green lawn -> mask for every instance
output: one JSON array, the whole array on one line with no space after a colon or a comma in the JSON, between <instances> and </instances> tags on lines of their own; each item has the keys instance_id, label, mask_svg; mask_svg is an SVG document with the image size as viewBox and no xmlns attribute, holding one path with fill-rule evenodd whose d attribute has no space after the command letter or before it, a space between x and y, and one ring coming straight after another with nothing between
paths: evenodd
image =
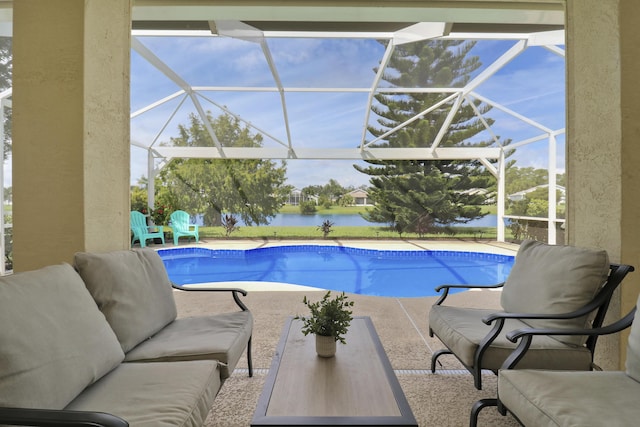
<instances>
[{"instance_id":1,"label":"green lawn","mask_svg":"<svg viewBox=\"0 0 640 427\"><path fill-rule=\"evenodd\" d=\"M492 227L451 227L441 233L431 233L424 236L419 236L415 233L403 233L402 236L388 227L379 225L369 226L332 226L328 239L416 239L420 238L429 239L459 238L468 239L496 239L496 229ZM241 226L228 237L235 239L323 239L323 232L316 226ZM329 209L319 208L316 214L358 214L363 213L370 207L360 206L350 206L344 207L334 206ZM221 226L215 227L199 227L200 237L212 239L226 239L225 229ZM299 206L286 205L280 210L280 214L300 214ZM495 206L484 206L483 211L495 215ZM510 238L510 229L505 232Z\"/></svg>"}]
</instances>

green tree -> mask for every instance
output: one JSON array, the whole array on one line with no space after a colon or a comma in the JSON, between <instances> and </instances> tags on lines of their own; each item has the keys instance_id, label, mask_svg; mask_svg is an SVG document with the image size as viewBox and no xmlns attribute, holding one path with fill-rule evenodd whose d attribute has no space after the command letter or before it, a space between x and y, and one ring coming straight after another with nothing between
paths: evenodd
<instances>
[{"instance_id":1,"label":"green tree","mask_svg":"<svg viewBox=\"0 0 640 427\"><path fill-rule=\"evenodd\" d=\"M486 201L486 196L479 193L464 191L473 188L489 188L494 181L480 163L471 161L427 160L408 160L404 161L369 161L370 167L353 166L358 170L371 176L369 194L376 206L364 217L371 221L390 223L398 232L415 231L423 233L435 226L466 222L483 216L480 206ZM481 65L477 56L468 55L475 42L434 40L426 42L404 44L396 47L383 78L393 87L462 87L469 81L471 73ZM379 128L371 126L367 129L371 134L378 137L443 99L445 95L430 93L409 93L404 95L382 94L375 95L379 105L373 105L372 110L378 117ZM431 146L450 111L443 106L384 138L376 147L393 147L402 148ZM485 129L484 125L476 116L471 105L463 103L440 143L441 148L471 145L470 139ZM473 146L488 146L492 141L474 141ZM490 109L486 106L477 102L476 106L482 114ZM493 120L487 118L487 123L492 124Z\"/></svg>"},{"instance_id":2,"label":"green tree","mask_svg":"<svg viewBox=\"0 0 640 427\"><path fill-rule=\"evenodd\" d=\"M317 209L316 205L314 201L308 200L310 201L304 201L300 203L299 207L301 214L306 215L311 215L316 213Z\"/></svg>"},{"instance_id":3,"label":"green tree","mask_svg":"<svg viewBox=\"0 0 640 427\"><path fill-rule=\"evenodd\" d=\"M306 199L310 196L318 196L322 193L323 189L323 187L319 185L312 185L304 187L301 191L301 193Z\"/></svg>"},{"instance_id":4,"label":"green tree","mask_svg":"<svg viewBox=\"0 0 640 427\"><path fill-rule=\"evenodd\" d=\"M338 199L338 202L339 206L349 206L354 204L355 202L354 197L348 194L345 194Z\"/></svg>"},{"instance_id":5,"label":"green tree","mask_svg":"<svg viewBox=\"0 0 640 427\"><path fill-rule=\"evenodd\" d=\"M511 166L505 170L505 190L507 194L511 194L545 184L548 182L548 171L544 169L538 169L531 167L519 167Z\"/></svg>"},{"instance_id":6,"label":"green tree","mask_svg":"<svg viewBox=\"0 0 640 427\"><path fill-rule=\"evenodd\" d=\"M285 202L292 188L286 184L286 162L278 163L269 160L207 159L174 159L159 174L156 186L158 190L157 201L174 209L182 209L194 214L203 214L205 225L221 225L222 213L239 215L246 225L268 224ZM226 114L213 118L208 111L207 118L224 147L262 147L262 136L252 134L248 126L243 127L238 119ZM214 147L214 142L199 116L191 114L188 124L179 126L179 136L171 139L171 146Z\"/></svg>"},{"instance_id":7,"label":"green tree","mask_svg":"<svg viewBox=\"0 0 640 427\"><path fill-rule=\"evenodd\" d=\"M346 192L344 188L334 179L330 179L329 181L323 188L322 194L326 196L331 200L334 201L338 199Z\"/></svg>"},{"instance_id":8,"label":"green tree","mask_svg":"<svg viewBox=\"0 0 640 427\"><path fill-rule=\"evenodd\" d=\"M0 37L0 91L3 91L12 87L12 37ZM5 161L11 151L12 131L12 108L7 108L3 117L4 131L5 133L3 142L4 146L4 157Z\"/></svg>"},{"instance_id":9,"label":"green tree","mask_svg":"<svg viewBox=\"0 0 640 427\"><path fill-rule=\"evenodd\" d=\"M138 211L147 214L149 210L148 207L148 182L146 177L142 176L138 179L137 184L130 187L130 209L133 211Z\"/></svg>"},{"instance_id":10,"label":"green tree","mask_svg":"<svg viewBox=\"0 0 640 427\"><path fill-rule=\"evenodd\" d=\"M548 217L548 207L549 187L545 186L548 182L548 170L529 167L520 168L513 166L506 170L506 190L507 196L521 191L528 190L539 187L524 194L524 199L516 201L507 200L507 213L513 215L540 217ZM557 216L561 218L564 216L565 206L561 201L563 197L562 191L556 189L556 199L558 202L556 209ZM563 185L565 180L565 174L557 174L556 179L557 185Z\"/></svg>"},{"instance_id":11,"label":"green tree","mask_svg":"<svg viewBox=\"0 0 640 427\"><path fill-rule=\"evenodd\" d=\"M148 204L147 189L142 187L136 186L131 186L130 194L131 200L131 211L137 211L147 213L148 209Z\"/></svg>"}]
</instances>

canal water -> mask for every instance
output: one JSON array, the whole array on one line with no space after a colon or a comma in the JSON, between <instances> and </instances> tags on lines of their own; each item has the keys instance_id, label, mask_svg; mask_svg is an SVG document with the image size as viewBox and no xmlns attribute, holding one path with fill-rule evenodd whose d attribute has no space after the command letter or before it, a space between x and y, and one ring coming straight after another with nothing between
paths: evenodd
<instances>
[{"instance_id":1,"label":"canal water","mask_svg":"<svg viewBox=\"0 0 640 427\"><path fill-rule=\"evenodd\" d=\"M293 214L277 214L268 225L273 226L311 226L315 227L320 226L323 222L327 220L331 222L336 226L379 226L384 224L372 223L367 221L357 214L326 214L322 215L318 214L311 215ZM480 219L464 224L457 224L454 226L465 227L497 227L497 215L488 215ZM196 220L199 225L203 224L201 215ZM236 216L239 220L239 226L245 225L240 218Z\"/></svg>"}]
</instances>

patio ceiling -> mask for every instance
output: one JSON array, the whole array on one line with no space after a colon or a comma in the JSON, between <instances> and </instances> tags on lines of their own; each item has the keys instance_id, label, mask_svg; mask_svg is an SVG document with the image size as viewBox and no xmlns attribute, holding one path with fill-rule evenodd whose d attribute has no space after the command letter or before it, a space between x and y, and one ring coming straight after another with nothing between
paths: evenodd
<instances>
[{"instance_id":1,"label":"patio ceiling","mask_svg":"<svg viewBox=\"0 0 640 427\"><path fill-rule=\"evenodd\" d=\"M494 140L492 147L472 147L450 148L439 146L460 105L479 100L539 130L539 134L524 141L516 141L510 148L563 134L564 129L552 129L477 93L475 89L530 46L543 46L561 56L565 52L557 46L564 44L564 5L559 1L516 2L510 1L478 2L370 1L364 4L357 2L323 2L299 1L279 2L255 1L251 2L169 1L138 0L134 2L132 48L175 84L177 90L133 112L132 119L138 118L159 107L179 99L179 108L186 102L191 103L201 117L206 117L205 109L212 104L239 118L272 143L259 148L226 147L208 122L204 123L216 147L175 147L160 143L160 132L150 141L135 140L131 144L150 150L154 158L161 159L160 167L172 158L342 159L354 160L373 159L479 159L497 176L493 161L500 158L503 146L483 116L476 110L478 116ZM363 87L294 87L283 84L280 71L267 41L280 38L357 39L387 40L387 49L381 57L379 70ZM428 39L491 40L513 40L515 44L462 88L402 88L381 86L382 74L396 46ZM196 85L178 73L144 44L148 37L177 37L225 37L247 41L259 45L272 77L272 85L256 87L240 86ZM300 146L290 130L287 96L297 93L367 93L361 139L347 147ZM431 92L443 94L444 100L418 114L382 136L399 130L433 110L444 105L450 107L449 115L432 144L428 147L406 149L373 147L381 138L367 140L371 106L377 93L397 94ZM279 95L282 125L286 130L286 137L276 137L253 124L252 117L243 118L216 102L213 93L252 92L258 93L270 92ZM165 129L174 115L174 110L161 130Z\"/></svg>"}]
</instances>

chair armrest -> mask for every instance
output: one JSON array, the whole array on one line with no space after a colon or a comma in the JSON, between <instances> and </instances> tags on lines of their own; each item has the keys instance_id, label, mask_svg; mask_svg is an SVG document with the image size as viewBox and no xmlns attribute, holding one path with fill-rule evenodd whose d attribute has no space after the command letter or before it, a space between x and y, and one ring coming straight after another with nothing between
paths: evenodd
<instances>
[{"instance_id":1,"label":"chair armrest","mask_svg":"<svg viewBox=\"0 0 640 427\"><path fill-rule=\"evenodd\" d=\"M129 427L128 422L116 416L107 413L78 411L36 409L24 408L0 408L0 424L5 425L38 426L55 427L76 426L80 427L84 426L91 427Z\"/></svg>"},{"instance_id":2,"label":"chair armrest","mask_svg":"<svg viewBox=\"0 0 640 427\"><path fill-rule=\"evenodd\" d=\"M561 336L572 335L595 336L606 335L616 333L630 327L634 319L636 308L635 306L626 316L611 324L603 327L587 329L583 328L557 329L545 328L541 329L535 328L524 328L511 331L506 334L507 339L514 343L521 339L516 348L504 362L502 369L512 369L523 358L531 343L533 336L540 335L552 335Z\"/></svg>"},{"instance_id":3,"label":"chair armrest","mask_svg":"<svg viewBox=\"0 0 640 427\"><path fill-rule=\"evenodd\" d=\"M516 319L572 319L590 314L604 304L608 304L610 297L610 293L606 292L600 292L594 299L580 308L572 312L566 313L540 314L542 313L520 313L500 312L492 313L481 320L488 325L498 318L507 319L507 318Z\"/></svg>"},{"instance_id":4,"label":"chair armrest","mask_svg":"<svg viewBox=\"0 0 640 427\"><path fill-rule=\"evenodd\" d=\"M435 292L439 292L443 290L445 291L443 293L434 305L441 305L448 295L450 289L468 289L466 290L475 289L495 289L500 288L504 286L504 282L499 284L487 285L462 285L458 284L454 285L441 285L435 288Z\"/></svg>"},{"instance_id":5,"label":"chair armrest","mask_svg":"<svg viewBox=\"0 0 640 427\"><path fill-rule=\"evenodd\" d=\"M566 329L550 329L524 328L511 331L506 334L507 339L515 343L520 338L524 336L547 335L606 335L616 333L629 327L632 323L636 312L635 306L627 315L615 322L609 325L598 328L594 328L588 329L584 328Z\"/></svg>"},{"instance_id":6,"label":"chair armrest","mask_svg":"<svg viewBox=\"0 0 640 427\"><path fill-rule=\"evenodd\" d=\"M151 232L151 229L157 229L156 233L157 232L162 233L164 232L164 226L160 225L162 226L153 225L153 226L146 226L147 232Z\"/></svg>"},{"instance_id":7,"label":"chair armrest","mask_svg":"<svg viewBox=\"0 0 640 427\"><path fill-rule=\"evenodd\" d=\"M240 299L238 294L242 294L242 296L247 296L247 291L243 289L237 288L222 288L202 286L194 287L189 287L192 285L179 285L172 282L172 287L177 290L185 291L208 292L231 292L234 300L237 305L244 311L248 311L248 309L244 303Z\"/></svg>"}]
</instances>

